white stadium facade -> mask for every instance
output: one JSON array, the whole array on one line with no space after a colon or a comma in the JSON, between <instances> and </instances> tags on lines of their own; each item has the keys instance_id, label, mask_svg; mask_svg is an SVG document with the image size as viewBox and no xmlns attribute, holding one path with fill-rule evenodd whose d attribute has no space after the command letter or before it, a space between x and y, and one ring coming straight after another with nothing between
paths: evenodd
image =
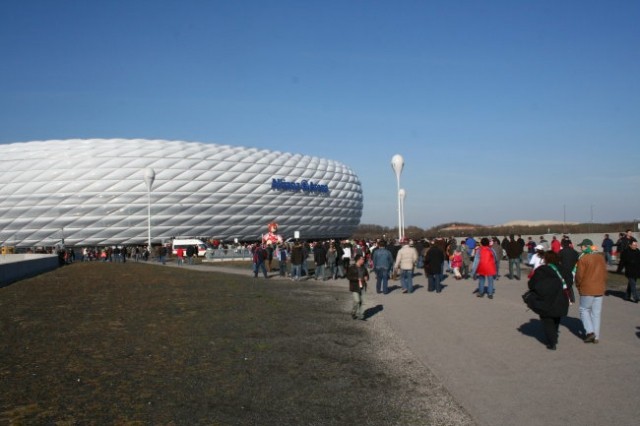
<instances>
[{"instance_id":1,"label":"white stadium facade","mask_svg":"<svg viewBox=\"0 0 640 426\"><path fill-rule=\"evenodd\" d=\"M256 241L267 231L267 223L276 222L283 238L291 238L298 233L302 240L349 237L360 223L363 206L362 186L356 174L344 164L333 160L290 153L225 145L177 141L133 139L72 139L0 144L0 245L23 247L50 246L63 242L69 246L94 246L143 244L147 243L149 216L153 243L159 243L176 236L200 236L226 241ZM150 191L145 180L145 172L155 174Z\"/></svg>"}]
</instances>

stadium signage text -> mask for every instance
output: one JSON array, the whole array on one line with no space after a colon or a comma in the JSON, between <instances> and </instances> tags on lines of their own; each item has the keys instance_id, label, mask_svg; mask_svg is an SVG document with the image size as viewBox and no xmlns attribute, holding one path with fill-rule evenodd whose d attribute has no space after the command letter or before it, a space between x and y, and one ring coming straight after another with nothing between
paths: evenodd
<instances>
[{"instance_id":1,"label":"stadium signage text","mask_svg":"<svg viewBox=\"0 0 640 426\"><path fill-rule=\"evenodd\" d=\"M288 182L284 179L279 179L273 178L272 180L271 189L274 190L286 191L299 192L314 193L329 194L329 187L325 183L325 185L308 181L309 180L303 180L300 182Z\"/></svg>"}]
</instances>

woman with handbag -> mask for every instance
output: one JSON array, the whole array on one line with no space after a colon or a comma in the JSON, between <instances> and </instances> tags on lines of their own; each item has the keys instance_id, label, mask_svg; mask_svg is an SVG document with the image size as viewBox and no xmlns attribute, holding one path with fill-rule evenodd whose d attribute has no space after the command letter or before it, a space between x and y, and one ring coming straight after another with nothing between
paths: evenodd
<instances>
[{"instance_id":1,"label":"woman with handbag","mask_svg":"<svg viewBox=\"0 0 640 426\"><path fill-rule=\"evenodd\" d=\"M558 333L560 321L562 317L567 315L569 306L568 290L564 280L558 268L559 256L554 252L550 250L544 253L544 264L537 267L528 283L528 287L533 294L526 301L527 305L536 313L539 315L547 341L547 348L550 350L556 350L556 346L558 342Z\"/></svg>"}]
</instances>

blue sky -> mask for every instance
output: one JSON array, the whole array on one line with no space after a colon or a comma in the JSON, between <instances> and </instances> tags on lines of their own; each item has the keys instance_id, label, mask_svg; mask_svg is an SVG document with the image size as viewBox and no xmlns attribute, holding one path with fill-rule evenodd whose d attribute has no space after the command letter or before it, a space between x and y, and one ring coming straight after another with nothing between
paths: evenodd
<instances>
[{"instance_id":1,"label":"blue sky","mask_svg":"<svg viewBox=\"0 0 640 426\"><path fill-rule=\"evenodd\" d=\"M610 222L640 218L640 1L609 1L501 1L292 1L26 0L3 0L0 6L0 143L69 138L155 138L241 145L330 158L344 162L361 177L364 195L363 223L393 226L397 223L396 180L389 161L395 153L406 158L400 185L406 190L405 224L426 227L453 221L496 224L518 219Z\"/></svg>"}]
</instances>

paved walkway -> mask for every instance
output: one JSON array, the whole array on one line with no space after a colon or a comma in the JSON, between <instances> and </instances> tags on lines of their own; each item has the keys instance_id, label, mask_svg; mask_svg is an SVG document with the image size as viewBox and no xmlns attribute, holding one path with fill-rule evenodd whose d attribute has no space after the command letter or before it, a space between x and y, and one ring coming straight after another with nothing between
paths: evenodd
<instances>
[{"instance_id":1,"label":"paved walkway","mask_svg":"<svg viewBox=\"0 0 640 426\"><path fill-rule=\"evenodd\" d=\"M380 305L382 309L369 320L374 327L376 321L385 321L423 363L439 378L454 397L480 425L634 425L640 417L640 304L633 304L611 295L604 299L600 344L584 344L578 334L582 329L577 305L571 306L569 314L561 324L558 351L548 351L537 315L527 310L520 297L526 287L526 276L520 281L503 278L496 282L495 299L478 298L472 293L478 283L471 280L456 281L451 276L443 282L447 286L441 294L426 292L426 277L419 275L413 281L418 287L413 294L402 294L398 288L387 295L375 295L375 281L368 292L366 308ZM249 270L215 265L213 270L251 275ZM346 286L346 280L328 281L328 285ZM501 271L506 270L506 262L502 262ZM211 270L212 266L194 267Z\"/></svg>"}]
</instances>

